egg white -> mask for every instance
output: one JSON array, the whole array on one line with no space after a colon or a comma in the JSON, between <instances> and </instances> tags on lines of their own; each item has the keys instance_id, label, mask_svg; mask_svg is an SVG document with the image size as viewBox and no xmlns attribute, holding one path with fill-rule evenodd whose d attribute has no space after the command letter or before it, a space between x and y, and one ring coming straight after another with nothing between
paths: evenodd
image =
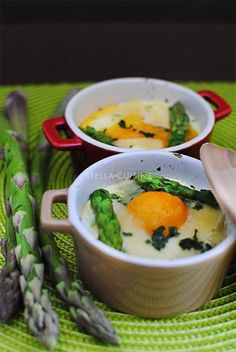
<instances>
[{"instance_id":1,"label":"egg white","mask_svg":"<svg viewBox=\"0 0 236 352\"><path fill-rule=\"evenodd\" d=\"M141 149L143 150L162 149L163 147L163 143L161 140L152 138L128 138L126 139L119 139L116 141L114 143L115 146L123 148L127 148L137 150Z\"/></svg>"}]
</instances>

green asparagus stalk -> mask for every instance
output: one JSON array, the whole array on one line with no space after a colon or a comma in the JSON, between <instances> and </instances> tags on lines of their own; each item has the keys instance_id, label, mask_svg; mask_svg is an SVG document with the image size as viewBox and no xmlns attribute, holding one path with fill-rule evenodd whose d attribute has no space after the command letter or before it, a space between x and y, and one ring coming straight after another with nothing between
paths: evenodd
<instances>
[{"instance_id":1,"label":"green asparagus stalk","mask_svg":"<svg viewBox=\"0 0 236 352\"><path fill-rule=\"evenodd\" d=\"M15 233L12 220L12 214L11 209L9 205L9 192L8 194L9 186L9 180L5 176L4 188L5 206L7 219L6 222L5 239L1 241L1 246L3 255L5 259L5 264L2 269L0 273L0 308L1 306L0 315L0 323L5 323L9 321L18 311L21 303L21 292L19 280L20 275L18 267L14 250L16 245L16 240ZM3 145L1 145L0 159L4 159L4 152ZM9 124L4 120L4 125L1 125L1 128L8 128Z\"/></svg>"},{"instance_id":2,"label":"green asparagus stalk","mask_svg":"<svg viewBox=\"0 0 236 352\"><path fill-rule=\"evenodd\" d=\"M15 138L18 138L19 143L20 142L22 150L27 163L28 154L27 133L27 99L25 94L21 91L12 91L7 97L5 103L5 113L14 131L19 132L17 131L21 131L21 134L17 133L15 134Z\"/></svg>"},{"instance_id":3,"label":"green asparagus stalk","mask_svg":"<svg viewBox=\"0 0 236 352\"><path fill-rule=\"evenodd\" d=\"M21 292L19 282L19 271L17 265L16 258L13 250L11 250L11 243L8 249L9 242L2 240L1 242L2 252L4 256L6 262L2 269L0 273L0 305L1 309L0 314L0 323L6 323L16 314L20 307L21 301Z\"/></svg>"},{"instance_id":4,"label":"green asparagus stalk","mask_svg":"<svg viewBox=\"0 0 236 352\"><path fill-rule=\"evenodd\" d=\"M5 259L5 264L2 269L0 273L0 308L1 306L0 315L0 323L5 323L9 321L18 311L20 307L21 301L21 291L20 287L19 280L20 275L16 259L14 249L16 245L16 241L14 229L13 227L11 210L9 206L8 200L6 198L6 215L7 215L5 239L1 241L2 252ZM7 185L4 188L6 189Z\"/></svg>"},{"instance_id":5,"label":"green asparagus stalk","mask_svg":"<svg viewBox=\"0 0 236 352\"><path fill-rule=\"evenodd\" d=\"M87 128L80 128L84 133L88 135L92 138L106 144L113 145L113 143L115 140L110 137L103 132L102 131L98 131L94 128L90 126L85 127Z\"/></svg>"},{"instance_id":6,"label":"green asparagus stalk","mask_svg":"<svg viewBox=\"0 0 236 352\"><path fill-rule=\"evenodd\" d=\"M97 308L88 296L80 283L72 278L66 262L61 256L58 249L52 233L47 233L38 222L39 237L40 243L50 275L60 297L69 307L70 314L77 324L88 333L102 341L114 344L118 344L118 339L115 331L113 327L101 310ZM50 148L42 132L40 132L38 138L37 146L34 152L31 164L31 181L33 188L33 192L36 202L37 213L39 217L42 195L45 189L46 171L46 167L50 153ZM65 97L61 105L58 107L53 115L63 115L65 107L68 101L78 90L73 90Z\"/></svg>"},{"instance_id":7,"label":"green asparagus stalk","mask_svg":"<svg viewBox=\"0 0 236 352\"><path fill-rule=\"evenodd\" d=\"M189 117L186 112L184 107L179 101L169 108L170 114L170 129L172 133L171 137L169 139L169 147L175 146L181 144L185 142L185 138L188 130L189 124Z\"/></svg>"},{"instance_id":8,"label":"green asparagus stalk","mask_svg":"<svg viewBox=\"0 0 236 352\"><path fill-rule=\"evenodd\" d=\"M119 222L114 212L111 197L108 191L104 189L96 189L90 196L90 203L95 215L95 218L98 229L99 238L101 241L114 248L120 250L122 249L122 243L121 230Z\"/></svg>"},{"instance_id":9,"label":"green asparagus stalk","mask_svg":"<svg viewBox=\"0 0 236 352\"><path fill-rule=\"evenodd\" d=\"M211 191L209 190L202 189L199 191L180 184L176 181L167 179L161 176L158 176L147 173L142 173L133 176L134 181L146 191L164 191L180 197L185 198L191 200L200 201L200 202L208 204L213 207L217 207L218 205Z\"/></svg>"},{"instance_id":10,"label":"green asparagus stalk","mask_svg":"<svg viewBox=\"0 0 236 352\"><path fill-rule=\"evenodd\" d=\"M50 302L47 295L47 291L42 288L44 276L44 266L42 262L41 253L38 243L37 233L35 227L35 221L34 204L26 166L19 142L19 137L16 132L9 129L6 125L3 115L0 115L0 122L1 127L0 134L0 140L4 149L3 155L5 162L7 177L10 182L8 183L9 187L8 191L10 195L9 204L13 217L13 224L16 237L16 243L15 254L20 270L20 284L25 308L24 313L25 320L29 328L38 339L47 346L52 347L56 344L59 331L58 320L56 315L52 310Z\"/></svg>"}]
</instances>

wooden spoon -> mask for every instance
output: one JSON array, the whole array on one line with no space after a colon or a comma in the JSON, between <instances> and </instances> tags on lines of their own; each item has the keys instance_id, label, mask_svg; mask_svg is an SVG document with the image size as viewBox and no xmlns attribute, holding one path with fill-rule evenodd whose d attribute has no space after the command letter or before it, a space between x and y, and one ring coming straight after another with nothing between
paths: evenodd
<instances>
[{"instance_id":1,"label":"wooden spoon","mask_svg":"<svg viewBox=\"0 0 236 352\"><path fill-rule=\"evenodd\" d=\"M230 218L232 222L236 225L236 153L228 149L220 147L210 143L206 143L201 147L200 152L200 159L202 160L205 171L212 191L220 206L226 215Z\"/></svg>"}]
</instances>

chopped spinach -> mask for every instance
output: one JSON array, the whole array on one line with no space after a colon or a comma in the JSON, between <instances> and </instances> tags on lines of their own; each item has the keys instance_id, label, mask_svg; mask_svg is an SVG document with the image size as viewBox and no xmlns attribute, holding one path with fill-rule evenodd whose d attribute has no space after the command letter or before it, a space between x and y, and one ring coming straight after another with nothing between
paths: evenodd
<instances>
[{"instance_id":1,"label":"chopped spinach","mask_svg":"<svg viewBox=\"0 0 236 352\"><path fill-rule=\"evenodd\" d=\"M117 200L118 202L121 201L121 197L118 195L114 193L111 193L110 196L112 200Z\"/></svg>"},{"instance_id":2,"label":"chopped spinach","mask_svg":"<svg viewBox=\"0 0 236 352\"><path fill-rule=\"evenodd\" d=\"M133 233L129 232L122 232L123 236L128 237L134 236L133 235Z\"/></svg>"},{"instance_id":3,"label":"chopped spinach","mask_svg":"<svg viewBox=\"0 0 236 352\"><path fill-rule=\"evenodd\" d=\"M168 237L170 238L172 237L176 237L181 233L178 232L176 227L169 227L169 233Z\"/></svg>"},{"instance_id":4,"label":"chopped spinach","mask_svg":"<svg viewBox=\"0 0 236 352\"><path fill-rule=\"evenodd\" d=\"M159 250L159 251L165 247L168 241L168 236L165 236L163 233L163 232L165 229L165 227L163 226L161 226L154 230L152 237L152 245L155 249Z\"/></svg>"},{"instance_id":5,"label":"chopped spinach","mask_svg":"<svg viewBox=\"0 0 236 352\"><path fill-rule=\"evenodd\" d=\"M202 253L207 251L213 248L212 245L211 245L208 243L204 243Z\"/></svg>"},{"instance_id":6,"label":"chopped spinach","mask_svg":"<svg viewBox=\"0 0 236 352\"><path fill-rule=\"evenodd\" d=\"M144 136L148 138L149 137L154 137L155 135L155 133L147 132L140 130L139 133L144 135Z\"/></svg>"},{"instance_id":7,"label":"chopped spinach","mask_svg":"<svg viewBox=\"0 0 236 352\"><path fill-rule=\"evenodd\" d=\"M146 242L144 243L148 244L152 244L152 241L149 239L148 239L144 241Z\"/></svg>"},{"instance_id":8,"label":"chopped spinach","mask_svg":"<svg viewBox=\"0 0 236 352\"><path fill-rule=\"evenodd\" d=\"M161 226L159 227L153 231L152 238L145 241L145 243L150 244L156 249L160 251L161 250L165 247L171 237L177 237L179 234L176 227L169 227L169 234L167 235L164 234L165 226Z\"/></svg>"},{"instance_id":9,"label":"chopped spinach","mask_svg":"<svg viewBox=\"0 0 236 352\"><path fill-rule=\"evenodd\" d=\"M123 120L120 120L118 124L119 124L120 127L126 129L127 128L125 120L121 119Z\"/></svg>"},{"instance_id":10,"label":"chopped spinach","mask_svg":"<svg viewBox=\"0 0 236 352\"><path fill-rule=\"evenodd\" d=\"M120 127L125 129L129 129L133 127L133 125L127 126L125 120L121 119L118 124L119 124Z\"/></svg>"},{"instance_id":11,"label":"chopped spinach","mask_svg":"<svg viewBox=\"0 0 236 352\"><path fill-rule=\"evenodd\" d=\"M189 250L191 249L200 250L201 252L202 248L202 244L198 241L197 241L193 238L184 238L186 239L182 239L179 243L180 247L184 250Z\"/></svg>"},{"instance_id":12,"label":"chopped spinach","mask_svg":"<svg viewBox=\"0 0 236 352\"><path fill-rule=\"evenodd\" d=\"M180 247L184 250L189 250L194 249L199 251L202 253L212 249L212 246L208 243L202 242L204 241L199 241L197 234L198 230L196 229L195 229L193 238L188 238L182 239L179 243Z\"/></svg>"},{"instance_id":13,"label":"chopped spinach","mask_svg":"<svg viewBox=\"0 0 236 352\"><path fill-rule=\"evenodd\" d=\"M192 208L193 209L197 210L201 210L203 207L202 203L198 201L197 200Z\"/></svg>"}]
</instances>

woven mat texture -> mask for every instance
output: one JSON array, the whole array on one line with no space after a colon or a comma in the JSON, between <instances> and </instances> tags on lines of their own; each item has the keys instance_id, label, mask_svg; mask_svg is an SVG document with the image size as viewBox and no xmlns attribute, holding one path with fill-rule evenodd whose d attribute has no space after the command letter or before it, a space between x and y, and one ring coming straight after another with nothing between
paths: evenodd
<instances>
[{"instance_id":1,"label":"woven mat texture","mask_svg":"<svg viewBox=\"0 0 236 352\"><path fill-rule=\"evenodd\" d=\"M75 323L71 321L70 316L63 303L59 300L49 282L46 283L54 308L60 319L60 339L55 351L77 352L132 352L152 351L159 352L197 352L236 351L236 261L231 267L221 289L216 297L199 310L167 319L144 319L113 311L100 302L96 302L111 320L118 332L121 340L121 347L106 346L97 342L91 337L79 331ZM24 90L27 94L29 102L29 134L30 150L32 154L36 140L36 135L42 121L48 118L68 90L75 87L85 88L86 83L65 83L61 84L49 84L14 86L5 86L0 88L0 106L3 106L6 95L13 90L18 89ZM215 91L227 100L233 108L232 114L216 124L212 138L213 143L236 150L236 84L224 82L181 82L182 84L195 90L208 89ZM47 351L28 332L23 320L23 316L21 312L17 317L8 324L0 326L0 352L30 351L34 352ZM74 179L69 153L54 151L49 166L48 188L55 189L68 187ZM71 270L76 276L76 270L73 243L70 237L63 234L55 233L54 235L61 252L68 261ZM3 196L3 189L4 171L1 167L0 176L0 238L4 237L5 225L5 214ZM66 217L66 210L65 205L55 205L55 215L59 217ZM0 267L3 263L3 259L0 254Z\"/></svg>"}]
</instances>

